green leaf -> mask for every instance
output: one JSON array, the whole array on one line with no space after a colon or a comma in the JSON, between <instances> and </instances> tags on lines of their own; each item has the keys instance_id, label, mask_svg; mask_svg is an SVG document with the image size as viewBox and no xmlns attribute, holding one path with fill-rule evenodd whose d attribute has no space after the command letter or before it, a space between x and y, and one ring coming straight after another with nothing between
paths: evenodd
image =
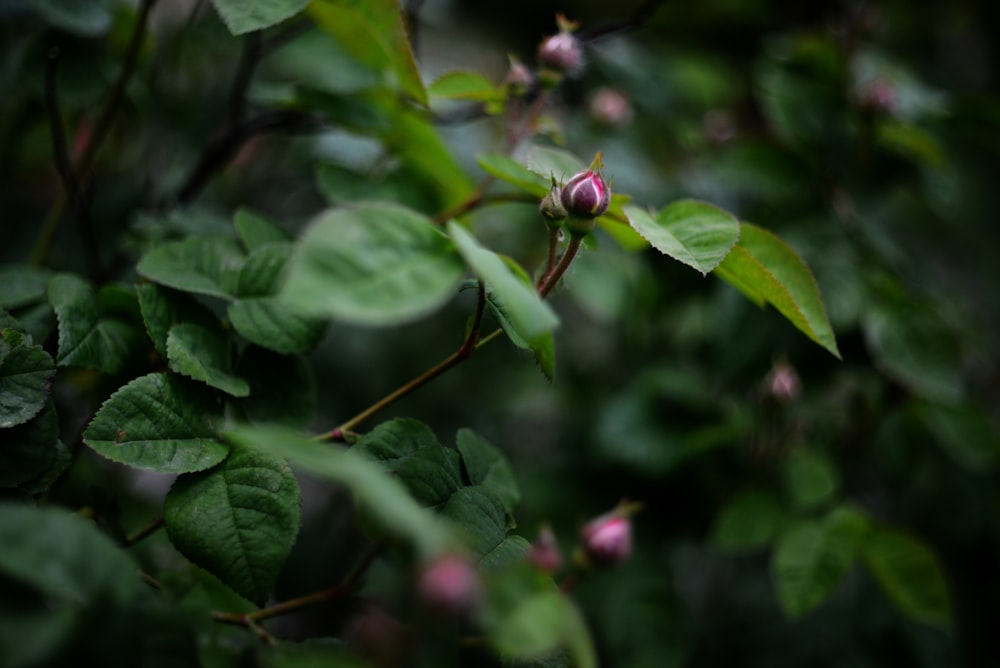
<instances>
[{"instance_id":1,"label":"green leaf","mask_svg":"<svg viewBox=\"0 0 1000 668\"><path fill-rule=\"evenodd\" d=\"M550 383L554 381L556 360L555 355L555 342L553 333L549 332L542 335L530 342L524 339L513 324L505 306L500 297L495 291L488 291L487 296L487 306L491 314L514 345L522 349L531 351L535 361L542 373ZM509 261L507 266L524 284L534 290L533 284L529 275L516 263Z\"/></svg>"},{"instance_id":2,"label":"green leaf","mask_svg":"<svg viewBox=\"0 0 1000 668\"><path fill-rule=\"evenodd\" d=\"M464 71L453 71L442 75L426 88L429 96L447 99L480 101L485 102L502 99L503 93L491 82L482 75L476 72Z\"/></svg>"},{"instance_id":3,"label":"green leaf","mask_svg":"<svg viewBox=\"0 0 1000 668\"><path fill-rule=\"evenodd\" d=\"M0 543L5 547L0 552L0 574L46 595L56 605L79 606L82 613L87 604L98 602L99 597L108 597L115 602L125 602L143 595L148 590L140 578L139 568L90 521L55 507L44 508L3 503L0 507Z\"/></svg>"},{"instance_id":4,"label":"green leaf","mask_svg":"<svg viewBox=\"0 0 1000 668\"><path fill-rule=\"evenodd\" d=\"M586 170L588 166L579 158L573 154L562 149L540 146L532 146L527 156L527 168L545 179L544 183L548 184L553 176L561 184L577 173Z\"/></svg>"},{"instance_id":5,"label":"green leaf","mask_svg":"<svg viewBox=\"0 0 1000 668\"><path fill-rule=\"evenodd\" d=\"M740 223L728 212L706 203L693 200L683 200L672 203L654 216L640 208L632 206L625 207L625 213L632 227L657 250L699 271L705 275L717 267L735 245L740 233Z\"/></svg>"},{"instance_id":6,"label":"green leaf","mask_svg":"<svg viewBox=\"0 0 1000 668\"><path fill-rule=\"evenodd\" d=\"M352 451L373 461L377 461L396 475L406 486L416 500L428 506L436 506L443 503L462 486L462 477L459 452L443 447L429 428L419 421L410 419L398 419L382 423L353 445Z\"/></svg>"},{"instance_id":7,"label":"green leaf","mask_svg":"<svg viewBox=\"0 0 1000 668\"><path fill-rule=\"evenodd\" d=\"M115 461L139 468L168 473L192 472L208 468L222 461L228 453L228 448L216 438L214 422L221 418L215 399L210 392L201 386L173 375L154 373L133 380L121 388L103 403L84 433L84 442L100 454Z\"/></svg>"},{"instance_id":8,"label":"green leaf","mask_svg":"<svg viewBox=\"0 0 1000 668\"><path fill-rule=\"evenodd\" d=\"M213 5L231 33L237 35L263 29L281 22L297 14L308 4L310 0L268 0L264 2L247 2L243 0L212 0Z\"/></svg>"},{"instance_id":9,"label":"green leaf","mask_svg":"<svg viewBox=\"0 0 1000 668\"><path fill-rule=\"evenodd\" d=\"M59 326L59 344L57 361L60 366L78 366L112 374L119 372L125 367L136 348L141 336L129 322L105 312L99 307L98 299L89 283L80 277L69 274L58 274L51 279L48 289L48 298L55 311Z\"/></svg>"},{"instance_id":10,"label":"green leaf","mask_svg":"<svg viewBox=\"0 0 1000 668\"><path fill-rule=\"evenodd\" d=\"M46 296L48 283L52 275L50 271L28 265L18 265L13 264L0 266L0 285L4 286L0 294L0 307L10 310L30 305L44 300Z\"/></svg>"},{"instance_id":11,"label":"green leaf","mask_svg":"<svg viewBox=\"0 0 1000 668\"><path fill-rule=\"evenodd\" d=\"M522 536L508 534L498 546L480 558L478 565L481 571L489 573L502 570L518 564L525 564L526 554L531 550L531 544Z\"/></svg>"},{"instance_id":12,"label":"green leaf","mask_svg":"<svg viewBox=\"0 0 1000 668\"><path fill-rule=\"evenodd\" d=\"M863 327L866 343L880 370L919 396L932 401L953 405L959 403L963 397L962 356L958 342L949 325L932 306L886 293L880 293L864 316Z\"/></svg>"},{"instance_id":13,"label":"green leaf","mask_svg":"<svg viewBox=\"0 0 1000 668\"><path fill-rule=\"evenodd\" d=\"M503 304L504 313L519 335L530 344L552 331L558 324L558 318L552 310L541 298L535 289L518 278L498 255L480 245L475 238L457 223L450 221L448 225L448 231L463 258L475 273L480 277Z\"/></svg>"},{"instance_id":14,"label":"green leaf","mask_svg":"<svg viewBox=\"0 0 1000 668\"><path fill-rule=\"evenodd\" d=\"M305 428L313 419L317 406L316 382L311 365L303 357L282 355L254 346L248 346L241 357L236 370L239 377L246 379L250 386L250 395L237 401L247 420L256 424L282 424L290 427Z\"/></svg>"},{"instance_id":15,"label":"green leaf","mask_svg":"<svg viewBox=\"0 0 1000 668\"><path fill-rule=\"evenodd\" d=\"M470 549L477 559L490 561L494 552L506 549L502 546L507 537L507 516L503 501L491 490L481 485L476 485L462 488L452 494L441 510L441 515L457 524Z\"/></svg>"},{"instance_id":16,"label":"green leaf","mask_svg":"<svg viewBox=\"0 0 1000 668\"><path fill-rule=\"evenodd\" d=\"M2 432L2 445L0 445L0 488L8 488L24 484L43 474L46 470L56 465L59 453L58 439L59 431L58 417L53 403L51 399L40 412L30 420Z\"/></svg>"},{"instance_id":17,"label":"green leaf","mask_svg":"<svg viewBox=\"0 0 1000 668\"><path fill-rule=\"evenodd\" d=\"M210 470L179 476L167 496L164 505L164 522L171 541L180 552L194 563L211 572L240 595L261 606L273 587L279 572L295 541L299 529L301 499L298 484L288 465L281 459L261 453L236 449L220 465Z\"/></svg>"},{"instance_id":18,"label":"green leaf","mask_svg":"<svg viewBox=\"0 0 1000 668\"><path fill-rule=\"evenodd\" d=\"M229 372L232 367L230 345L224 333L191 323L181 323L171 327L167 339L167 354L168 364L171 370L237 397L246 397L250 391L248 383L243 379Z\"/></svg>"},{"instance_id":19,"label":"green leaf","mask_svg":"<svg viewBox=\"0 0 1000 668\"><path fill-rule=\"evenodd\" d=\"M194 236L183 240L163 243L153 248L140 259L136 269L139 274L154 282L183 291L225 298L230 297L234 294L238 277L244 258L243 252L238 243L229 237L207 236Z\"/></svg>"},{"instance_id":20,"label":"green leaf","mask_svg":"<svg viewBox=\"0 0 1000 668\"><path fill-rule=\"evenodd\" d=\"M511 513L520 501L520 491L509 463L500 451L481 436L469 429L460 429L456 436L456 444L469 479L472 485L480 485L489 490L501 500L507 513Z\"/></svg>"},{"instance_id":21,"label":"green leaf","mask_svg":"<svg viewBox=\"0 0 1000 668\"><path fill-rule=\"evenodd\" d=\"M578 668L594 668L598 665L595 650L584 620L570 599L559 592L551 589L521 597L517 604L496 624L488 629L492 642L503 655L514 658L527 659L543 656L556 647L564 646L572 657L571 664Z\"/></svg>"},{"instance_id":22,"label":"green leaf","mask_svg":"<svg viewBox=\"0 0 1000 668\"><path fill-rule=\"evenodd\" d=\"M292 460L314 474L343 485L353 492L359 504L385 531L414 545L423 558L430 558L457 547L456 540L449 526L443 523L429 510L418 504L406 490L402 483L394 478L379 465L344 448L331 444L320 444L313 440L286 429L262 427L250 427L227 433L227 438L236 444Z\"/></svg>"},{"instance_id":23,"label":"green leaf","mask_svg":"<svg viewBox=\"0 0 1000 668\"><path fill-rule=\"evenodd\" d=\"M25 334L9 329L0 331L0 429L5 429L28 421L40 412L45 405L49 391L49 385L55 373L55 365L50 355L37 345L31 345L30 340Z\"/></svg>"},{"instance_id":24,"label":"green leaf","mask_svg":"<svg viewBox=\"0 0 1000 668\"><path fill-rule=\"evenodd\" d=\"M711 533L711 543L724 553L737 554L758 550L768 546L788 522L788 516L776 495L767 490L750 489L738 494L719 511Z\"/></svg>"},{"instance_id":25,"label":"green leaf","mask_svg":"<svg viewBox=\"0 0 1000 668\"><path fill-rule=\"evenodd\" d=\"M719 275L757 303L769 302L798 329L839 359L840 355L815 279L803 260L785 243L768 231L750 224L742 223L739 241L716 270Z\"/></svg>"},{"instance_id":26,"label":"green leaf","mask_svg":"<svg viewBox=\"0 0 1000 668\"><path fill-rule=\"evenodd\" d=\"M801 616L821 604L841 582L853 563L855 556L855 538L841 523L829 519L820 521L814 520L801 522L782 534L773 553L773 570L779 601L786 614L793 618Z\"/></svg>"},{"instance_id":27,"label":"green leaf","mask_svg":"<svg viewBox=\"0 0 1000 668\"><path fill-rule=\"evenodd\" d=\"M412 51L399 5L395 0L318 0L310 4L308 12L321 29L333 36L348 53L377 72L392 72L401 89L418 103L426 107L428 100Z\"/></svg>"},{"instance_id":28,"label":"green leaf","mask_svg":"<svg viewBox=\"0 0 1000 668\"><path fill-rule=\"evenodd\" d=\"M241 207L234 215L234 225L238 236L248 252L253 251L262 246L267 244L290 241L284 231L277 227L274 223L250 210Z\"/></svg>"},{"instance_id":29,"label":"green leaf","mask_svg":"<svg viewBox=\"0 0 1000 668\"><path fill-rule=\"evenodd\" d=\"M215 328L219 326L219 321L211 311L188 294L150 283L137 286L137 293L142 316L148 333L156 349L162 358L167 359L167 339L170 328L179 323L191 323L208 328Z\"/></svg>"},{"instance_id":30,"label":"green leaf","mask_svg":"<svg viewBox=\"0 0 1000 668\"><path fill-rule=\"evenodd\" d=\"M319 343L326 329L326 323L322 320L297 313L276 297L281 285L282 272L292 251L291 243L271 243L258 246L250 255L240 271L237 291L238 297L228 308L228 315L236 331L251 342L277 352L295 354L309 352Z\"/></svg>"},{"instance_id":31,"label":"green leaf","mask_svg":"<svg viewBox=\"0 0 1000 668\"><path fill-rule=\"evenodd\" d=\"M974 404L964 404L955 407L944 405L921 403L916 408L919 417L934 436L945 453L961 466L972 473L986 473L994 469L1000 456L1000 441L996 436L998 430L985 409Z\"/></svg>"},{"instance_id":32,"label":"green leaf","mask_svg":"<svg viewBox=\"0 0 1000 668\"><path fill-rule=\"evenodd\" d=\"M829 500L836 491L838 483L836 471L826 457L817 452L800 448L792 452L784 462L784 473L785 481L794 505L799 508L810 508Z\"/></svg>"},{"instance_id":33,"label":"green leaf","mask_svg":"<svg viewBox=\"0 0 1000 668\"><path fill-rule=\"evenodd\" d=\"M866 534L861 544L862 555L867 567L888 597L902 613L916 620L930 625L945 626L951 622L951 603L945 576L935 555L925 544L909 534L894 529L877 527Z\"/></svg>"},{"instance_id":34,"label":"green leaf","mask_svg":"<svg viewBox=\"0 0 1000 668\"><path fill-rule=\"evenodd\" d=\"M386 204L369 204L328 210L315 220L298 243L281 296L289 305L309 314L324 315L360 324L373 325L393 325L415 320L438 308L451 297L461 280L465 268L452 243L426 217L406 209Z\"/></svg>"},{"instance_id":35,"label":"green leaf","mask_svg":"<svg viewBox=\"0 0 1000 668\"><path fill-rule=\"evenodd\" d=\"M548 176L535 173L520 163L502 154L494 153L483 153L476 157L477 163L488 174L513 185L526 192L541 198L548 192L551 186L551 181Z\"/></svg>"},{"instance_id":36,"label":"green leaf","mask_svg":"<svg viewBox=\"0 0 1000 668\"><path fill-rule=\"evenodd\" d=\"M47 491L54 482L67 471L72 463L72 454L69 449L62 441L57 439L53 449L54 454L52 458L39 475L21 484L19 488L25 493L33 495L41 494Z\"/></svg>"}]
</instances>

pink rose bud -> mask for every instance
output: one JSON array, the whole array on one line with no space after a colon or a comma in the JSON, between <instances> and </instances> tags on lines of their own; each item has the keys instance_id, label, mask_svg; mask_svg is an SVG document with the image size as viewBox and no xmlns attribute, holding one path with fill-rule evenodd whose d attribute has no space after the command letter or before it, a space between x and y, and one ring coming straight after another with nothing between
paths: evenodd
<instances>
[{"instance_id":1,"label":"pink rose bud","mask_svg":"<svg viewBox=\"0 0 1000 668\"><path fill-rule=\"evenodd\" d=\"M576 174L565 183L561 192L562 203L569 215L581 218L596 218L605 213L609 206L611 195L610 189L600 173L599 168L592 168Z\"/></svg>"},{"instance_id":2,"label":"pink rose bud","mask_svg":"<svg viewBox=\"0 0 1000 668\"><path fill-rule=\"evenodd\" d=\"M792 366L784 362L778 362L765 379L765 390L770 397L780 403L787 403L795 400L800 394L801 386L798 374Z\"/></svg>"},{"instance_id":3,"label":"pink rose bud","mask_svg":"<svg viewBox=\"0 0 1000 668\"><path fill-rule=\"evenodd\" d=\"M476 569L466 558L456 555L447 555L437 559L424 568L419 577L417 588L419 598L426 607L440 614L449 615L457 615L467 612L477 604L482 595L482 586Z\"/></svg>"},{"instance_id":4,"label":"pink rose bud","mask_svg":"<svg viewBox=\"0 0 1000 668\"><path fill-rule=\"evenodd\" d=\"M538 58L540 66L567 74L571 74L579 71L583 64L583 49L578 39L569 32L561 32L545 39L539 47Z\"/></svg>"},{"instance_id":5,"label":"pink rose bud","mask_svg":"<svg viewBox=\"0 0 1000 668\"><path fill-rule=\"evenodd\" d=\"M528 67L514 57L510 57L510 67L504 79L504 83L508 88L512 95L518 96L522 96L532 89L535 84L535 75Z\"/></svg>"},{"instance_id":6,"label":"pink rose bud","mask_svg":"<svg viewBox=\"0 0 1000 668\"><path fill-rule=\"evenodd\" d=\"M599 123L614 126L623 126L628 124L633 116L632 106L628 98L621 92L612 88L601 87L591 99L589 108L591 117Z\"/></svg>"},{"instance_id":7,"label":"pink rose bud","mask_svg":"<svg viewBox=\"0 0 1000 668\"><path fill-rule=\"evenodd\" d=\"M527 560L539 569L552 573L559 570L563 564L563 558L554 533L547 525L541 529L537 538L527 553Z\"/></svg>"},{"instance_id":8,"label":"pink rose bud","mask_svg":"<svg viewBox=\"0 0 1000 668\"><path fill-rule=\"evenodd\" d=\"M585 525L581 531L582 544L584 552L592 563L600 565L614 565L625 561L631 554L632 549L631 522L627 515L618 511L614 511L597 518Z\"/></svg>"}]
</instances>

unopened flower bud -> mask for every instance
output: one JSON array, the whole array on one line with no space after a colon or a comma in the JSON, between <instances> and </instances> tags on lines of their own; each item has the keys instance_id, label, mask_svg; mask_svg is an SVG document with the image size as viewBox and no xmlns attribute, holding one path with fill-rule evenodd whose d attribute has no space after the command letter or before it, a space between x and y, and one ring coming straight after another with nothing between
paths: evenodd
<instances>
[{"instance_id":1,"label":"unopened flower bud","mask_svg":"<svg viewBox=\"0 0 1000 668\"><path fill-rule=\"evenodd\" d=\"M566 225L573 236L583 236L592 231L595 219L606 212L610 203L611 193L610 189L600 172L600 153L590 168L573 176L563 186L561 192L561 201L569 216Z\"/></svg>"},{"instance_id":2,"label":"unopened flower bud","mask_svg":"<svg viewBox=\"0 0 1000 668\"><path fill-rule=\"evenodd\" d=\"M764 380L764 391L768 397L780 403L788 403L794 401L800 393L801 385L799 377L794 368L786 362L778 362Z\"/></svg>"},{"instance_id":3,"label":"unopened flower bud","mask_svg":"<svg viewBox=\"0 0 1000 668\"><path fill-rule=\"evenodd\" d=\"M632 547L631 522L626 513L616 510L599 517L586 524L581 531L582 546L585 554L590 562L596 565L613 565L623 562L631 555Z\"/></svg>"},{"instance_id":4,"label":"unopened flower bud","mask_svg":"<svg viewBox=\"0 0 1000 668\"><path fill-rule=\"evenodd\" d=\"M883 76L878 76L861 85L856 93L857 102L861 109L872 113L892 115L897 111L898 101L895 88L890 80Z\"/></svg>"},{"instance_id":5,"label":"unopened flower bud","mask_svg":"<svg viewBox=\"0 0 1000 668\"><path fill-rule=\"evenodd\" d=\"M552 573L559 570L563 564L563 558L554 533L550 527L546 526L541 529L537 538L527 553L527 560L539 569Z\"/></svg>"},{"instance_id":6,"label":"unopened flower bud","mask_svg":"<svg viewBox=\"0 0 1000 668\"><path fill-rule=\"evenodd\" d=\"M633 116L632 106L628 98L618 90L607 87L602 87L596 91L590 101L589 111L592 118L599 123L612 126L623 126L628 124Z\"/></svg>"},{"instance_id":7,"label":"unopened flower bud","mask_svg":"<svg viewBox=\"0 0 1000 668\"><path fill-rule=\"evenodd\" d=\"M517 97L525 95L535 84L535 76L531 69L512 56L510 58L510 67L504 79L504 83L507 87L510 94Z\"/></svg>"},{"instance_id":8,"label":"unopened flower bud","mask_svg":"<svg viewBox=\"0 0 1000 668\"><path fill-rule=\"evenodd\" d=\"M583 68L584 60L584 54L581 42L571 33L578 25L566 20L563 16L559 15L556 20L560 28L560 32L543 40L538 51L538 60L545 83L553 84L557 83L563 75L575 75Z\"/></svg>"},{"instance_id":9,"label":"unopened flower bud","mask_svg":"<svg viewBox=\"0 0 1000 668\"><path fill-rule=\"evenodd\" d=\"M549 191L541 201L539 206L539 210L546 224L550 229L557 230L561 228L565 219L568 214L566 209L562 202L561 195L561 186L553 179L552 186Z\"/></svg>"},{"instance_id":10,"label":"unopened flower bud","mask_svg":"<svg viewBox=\"0 0 1000 668\"><path fill-rule=\"evenodd\" d=\"M417 584L417 592L422 603L429 609L440 614L454 616L467 612L477 604L482 595L482 585L475 567L466 558L455 555L447 555L439 558L423 569Z\"/></svg>"}]
</instances>

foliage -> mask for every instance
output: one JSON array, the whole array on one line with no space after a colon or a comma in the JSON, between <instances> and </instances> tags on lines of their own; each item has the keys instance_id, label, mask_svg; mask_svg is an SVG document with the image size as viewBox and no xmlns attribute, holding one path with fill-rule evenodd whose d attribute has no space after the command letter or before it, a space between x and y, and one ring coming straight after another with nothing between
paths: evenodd
<instances>
[{"instance_id":1,"label":"foliage","mask_svg":"<svg viewBox=\"0 0 1000 668\"><path fill-rule=\"evenodd\" d=\"M104 665L433 666L990 665L996 658L988 620L996 609L998 420L997 263L988 175L1000 137L993 48L964 4L919 16L894 3L800 7L716 0L692 8L649 0L632 9L581 2L567 18L547 3L432 3L367 0L160 2L15 0L0 7L5 104L0 113L3 222L0 273L0 665L24 667L91 661ZM539 214L539 201L588 166L611 184L610 206L571 235ZM588 562L579 529L606 512L630 524L614 566ZM535 66L538 39L555 31L586 60L566 73ZM430 605L422 576L443 560L475 574ZM922 47L932 33L964 62Z\"/></svg>"}]
</instances>

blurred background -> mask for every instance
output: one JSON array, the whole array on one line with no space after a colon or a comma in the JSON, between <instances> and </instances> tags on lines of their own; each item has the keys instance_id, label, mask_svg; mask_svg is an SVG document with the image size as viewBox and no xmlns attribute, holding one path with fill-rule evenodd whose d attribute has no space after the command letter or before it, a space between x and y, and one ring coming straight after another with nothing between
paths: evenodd
<instances>
[{"instance_id":1,"label":"blurred background","mask_svg":"<svg viewBox=\"0 0 1000 668\"><path fill-rule=\"evenodd\" d=\"M586 161L600 150L615 191L656 209L684 196L707 200L788 240L813 270L837 335L842 361L808 340L772 309L759 309L730 286L651 251L629 252L601 234L553 299L560 316L556 380L550 384L524 353L501 341L377 417L410 416L428 423L446 444L460 427L474 428L509 455L522 490L517 530L530 539L548 523L569 553L581 524L626 499L644 504L635 521L636 549L631 562L582 581L576 592L607 666L997 666L996 609L1000 602L1000 366L1000 247L996 223L996 168L1000 154L1000 4L983 1L790 2L758 0L576 2L431 0L403 3L424 82L459 68L502 82L512 55L533 66L538 43L556 30L556 12L580 23L587 67L555 90L534 142L565 147ZM112 135L98 161L92 210L102 263L89 267L81 251L87 233L64 224L49 251L47 266L131 284L135 260L153 238L228 227L236 207L256 209L294 235L320 208L357 198L391 199L434 214L447 204L430 171L420 174L349 110L351 98L382 86L383 77L352 60L333 40L300 21L275 28L249 88L252 110L309 101L329 112L326 122L305 132L264 134L244 144L227 169L180 207L175 199L203 147L226 119L230 86L243 50L205 2L159 2L144 52ZM59 46L59 92L71 150L87 135L127 39L134 8L110 0L86 4L2 0L0 12L0 262L25 262L60 183L52 163L44 100L46 53ZM858 561L815 608L791 615L775 585L776 548L786 531L846 507L906 534L933 552L948 588L949 622L920 602L923 570L896 586ZM391 331L332 325L311 359L319 395L313 429L328 430L449 354L460 342L474 298L464 293L436 317ZM352 562L351 527L342 496L308 480L304 529L280 582L279 599L316 588L317 572L337 573ZM83 450L58 493L70 507L121 493L156 508L171 481L167 476L132 477ZM503 150L505 117L435 100L436 128L472 184L481 180L476 153ZM472 214L480 240L532 267L544 254L545 230L533 206L509 203ZM64 440L76 434L117 381L81 376L59 391ZM52 331L51 313L40 307L30 320L41 341ZM288 635L340 623L316 618L287 624ZM123 521L137 523L145 511L122 506Z\"/></svg>"}]
</instances>

